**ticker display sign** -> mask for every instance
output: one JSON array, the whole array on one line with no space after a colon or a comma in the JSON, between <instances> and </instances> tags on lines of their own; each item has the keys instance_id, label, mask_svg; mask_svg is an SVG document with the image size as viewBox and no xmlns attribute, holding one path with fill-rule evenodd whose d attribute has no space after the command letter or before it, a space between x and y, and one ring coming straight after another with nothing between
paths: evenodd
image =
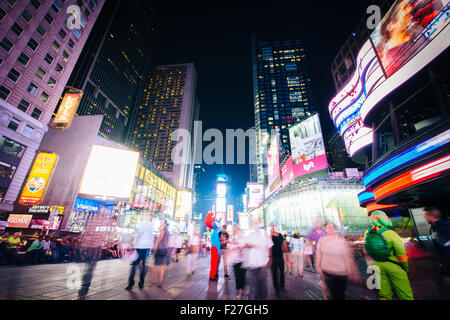
<instances>
[{"instance_id":1,"label":"ticker display sign","mask_svg":"<svg viewBox=\"0 0 450 320\"><path fill-rule=\"evenodd\" d=\"M68 87L64 95L55 118L54 118L51 126L56 129L60 129L64 130L69 128L75 115L83 95L82 91L77 89Z\"/></svg>"}]
</instances>

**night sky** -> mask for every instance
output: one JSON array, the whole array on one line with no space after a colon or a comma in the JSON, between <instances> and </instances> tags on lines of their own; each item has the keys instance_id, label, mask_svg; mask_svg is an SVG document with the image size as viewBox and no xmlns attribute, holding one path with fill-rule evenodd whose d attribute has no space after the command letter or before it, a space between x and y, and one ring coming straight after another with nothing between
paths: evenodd
<instances>
[{"instance_id":1,"label":"night sky","mask_svg":"<svg viewBox=\"0 0 450 320\"><path fill-rule=\"evenodd\" d=\"M241 128L245 130L254 125L251 43L251 31L268 33L279 40L298 39L302 41L309 63L313 89L313 93L320 115L325 138L334 130L327 111L328 102L336 94L331 74L331 64L338 51L352 32L372 1L368 0L342 1L305 1L301 0L291 1L278 0L268 1L243 0L239 1L178 1L162 0L158 5L156 10L159 21L159 31L154 47L151 65L171 64L193 62L197 70L197 94L200 104L200 118L203 122L203 130L210 128L219 128L225 134L225 129ZM200 180L201 188L198 192L205 198L213 195L213 187L216 174L222 171L231 177L231 193L236 197L241 197L249 177L249 165L204 165L206 173Z\"/></svg>"}]
</instances>

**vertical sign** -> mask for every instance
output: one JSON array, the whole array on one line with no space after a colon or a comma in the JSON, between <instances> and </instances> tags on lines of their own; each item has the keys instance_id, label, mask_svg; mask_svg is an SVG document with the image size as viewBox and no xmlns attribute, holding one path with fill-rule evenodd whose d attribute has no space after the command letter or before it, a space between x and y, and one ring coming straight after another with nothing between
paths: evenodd
<instances>
[{"instance_id":1,"label":"vertical sign","mask_svg":"<svg viewBox=\"0 0 450 320\"><path fill-rule=\"evenodd\" d=\"M231 222L229 223L233 224L234 213L234 209L233 205L228 205L227 208L227 222Z\"/></svg>"},{"instance_id":2,"label":"vertical sign","mask_svg":"<svg viewBox=\"0 0 450 320\"><path fill-rule=\"evenodd\" d=\"M52 127L56 129L60 129L64 130L69 128L71 124L77 110L80 102L83 95L82 91L78 89L68 87L66 92L61 103L57 113L52 123Z\"/></svg>"},{"instance_id":3,"label":"vertical sign","mask_svg":"<svg viewBox=\"0 0 450 320\"><path fill-rule=\"evenodd\" d=\"M31 204L39 204L44 196L50 180L58 159L58 155L51 153L39 152L33 165L20 197L19 199L19 203L28 205Z\"/></svg>"}]
</instances>

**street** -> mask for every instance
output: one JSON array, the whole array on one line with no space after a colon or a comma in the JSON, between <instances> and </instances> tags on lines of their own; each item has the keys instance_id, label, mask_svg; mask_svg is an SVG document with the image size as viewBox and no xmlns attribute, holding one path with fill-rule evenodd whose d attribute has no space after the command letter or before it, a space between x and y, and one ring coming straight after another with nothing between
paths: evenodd
<instances>
[{"instance_id":1,"label":"street","mask_svg":"<svg viewBox=\"0 0 450 320\"><path fill-rule=\"evenodd\" d=\"M220 270L221 277L218 282L208 282L210 256L199 257L197 269L193 276L189 278L185 275L185 264L186 260L183 255L179 263L170 264L161 289L155 285L151 285L151 273L154 257L147 260L150 267L147 273L144 289L140 290L136 284L132 291L125 290L130 269L130 265L122 260L102 260L98 262L86 300L234 300L236 296L234 276L231 271L229 280L224 279L222 266ZM0 271L0 299L5 300L78 300L78 292L76 280L81 278L86 267L85 263L73 263L49 264L22 266L1 266ZM322 294L318 280L318 275L306 270L303 278L296 278L286 272L286 292L279 298L283 300L323 300ZM415 275L410 275L412 285L416 299L445 299L445 296L440 296L439 291L431 290L429 278L418 279ZM347 299L354 300L372 300L377 299L376 290L369 290L350 283L347 290ZM270 272L267 272L268 299L277 299L275 295ZM79 267L80 275L75 274Z\"/></svg>"}]
</instances>

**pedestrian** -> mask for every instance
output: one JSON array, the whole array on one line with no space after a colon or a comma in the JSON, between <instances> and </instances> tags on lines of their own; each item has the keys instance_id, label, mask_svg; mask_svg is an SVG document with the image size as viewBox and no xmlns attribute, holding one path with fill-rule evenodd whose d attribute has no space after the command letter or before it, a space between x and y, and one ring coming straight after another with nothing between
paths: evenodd
<instances>
[{"instance_id":1,"label":"pedestrian","mask_svg":"<svg viewBox=\"0 0 450 320\"><path fill-rule=\"evenodd\" d=\"M10 236L8 232L4 232L0 237L0 252L1 258L0 262L3 264L6 264L8 259L8 254L7 245L9 236Z\"/></svg>"},{"instance_id":2,"label":"pedestrian","mask_svg":"<svg viewBox=\"0 0 450 320\"><path fill-rule=\"evenodd\" d=\"M321 219L316 219L314 226L310 231L308 235L308 238L311 243L312 247L313 254L309 257L311 257L311 263L315 271L315 261L317 248L317 244L320 238L326 235L326 232L323 226Z\"/></svg>"},{"instance_id":3,"label":"pedestrian","mask_svg":"<svg viewBox=\"0 0 450 320\"><path fill-rule=\"evenodd\" d=\"M283 256L285 263L285 271L290 273L292 276L292 268L293 264L291 260L291 262L288 262L287 255L290 254L291 250L291 246L290 245L291 241L290 237L288 237L286 233L285 235L284 233L283 238L287 246L287 248L286 250L283 245L282 251L283 249Z\"/></svg>"},{"instance_id":4,"label":"pedestrian","mask_svg":"<svg viewBox=\"0 0 450 320\"><path fill-rule=\"evenodd\" d=\"M57 238L56 237L52 237L50 243L50 247L52 254L52 261L58 261L59 255L59 251Z\"/></svg>"},{"instance_id":5,"label":"pedestrian","mask_svg":"<svg viewBox=\"0 0 450 320\"><path fill-rule=\"evenodd\" d=\"M169 234L168 237L168 251L166 265L168 265L172 262L175 262L176 241L176 234ZM157 240L156 238L155 242Z\"/></svg>"},{"instance_id":6,"label":"pedestrian","mask_svg":"<svg viewBox=\"0 0 450 320\"><path fill-rule=\"evenodd\" d=\"M68 236L65 236L59 246L59 254L60 262L69 262L71 259L71 237L67 235Z\"/></svg>"},{"instance_id":7,"label":"pedestrian","mask_svg":"<svg viewBox=\"0 0 450 320\"><path fill-rule=\"evenodd\" d=\"M440 209L436 207L428 207L424 209L424 217L427 222L431 225L430 230L430 234L441 265L441 271L444 281L446 285L450 285L450 224L443 219L442 213Z\"/></svg>"},{"instance_id":8,"label":"pedestrian","mask_svg":"<svg viewBox=\"0 0 450 320\"><path fill-rule=\"evenodd\" d=\"M271 250L273 243L270 236L266 232L263 224L255 226L254 230L245 239L245 245L243 266L249 274L250 278L250 299L257 300L263 300L267 299L267 280L266 271L268 266L270 266L269 257L271 254Z\"/></svg>"},{"instance_id":9,"label":"pedestrian","mask_svg":"<svg viewBox=\"0 0 450 320\"><path fill-rule=\"evenodd\" d=\"M153 247L154 243L153 226L152 222L148 221L144 221L141 225L139 229L139 233L137 234L135 239L134 248L137 254L137 259L133 261L128 282L128 287L127 285L126 290L131 290L135 283L134 279L135 277L136 267L140 264L140 276L139 287L141 290L144 286L146 270L146 260L149 254L149 250Z\"/></svg>"},{"instance_id":10,"label":"pedestrian","mask_svg":"<svg viewBox=\"0 0 450 320\"><path fill-rule=\"evenodd\" d=\"M195 228L188 245L189 245L189 249L187 251L187 275L189 276L193 275L197 265L197 261L200 250L201 240L200 235L198 232L197 228Z\"/></svg>"},{"instance_id":11,"label":"pedestrian","mask_svg":"<svg viewBox=\"0 0 450 320\"><path fill-rule=\"evenodd\" d=\"M21 241L19 232L15 232L13 235L8 238L6 246L7 252L7 257L8 262L12 264L16 264L17 263L18 253L18 247L20 247Z\"/></svg>"},{"instance_id":12,"label":"pedestrian","mask_svg":"<svg viewBox=\"0 0 450 320\"><path fill-rule=\"evenodd\" d=\"M47 262L51 261L52 253L50 247L51 241L50 243L50 238L51 237L47 236L42 240L42 253L45 260L45 262Z\"/></svg>"},{"instance_id":13,"label":"pedestrian","mask_svg":"<svg viewBox=\"0 0 450 320\"><path fill-rule=\"evenodd\" d=\"M234 228L232 240L231 240L229 249L231 253L228 258L230 258L233 267L235 278L237 294L236 300L242 300L244 293L246 281L245 280L246 273L246 269L243 268L245 243L243 235L237 223Z\"/></svg>"},{"instance_id":14,"label":"pedestrian","mask_svg":"<svg viewBox=\"0 0 450 320\"><path fill-rule=\"evenodd\" d=\"M299 236L296 232L293 239L290 244L290 255L292 259L292 262L294 271L294 275L296 278L299 274L303 278L304 260L303 252L304 250L304 244L302 238L301 240Z\"/></svg>"},{"instance_id":15,"label":"pedestrian","mask_svg":"<svg viewBox=\"0 0 450 320\"><path fill-rule=\"evenodd\" d=\"M223 264L224 274L225 279L230 279L229 275L228 274L228 252L227 248L229 240L229 235L226 231L226 225L222 225L222 229L219 233L220 245L221 256L223 260ZM218 263L217 270L217 275L219 275L219 269L221 260L220 258Z\"/></svg>"},{"instance_id":16,"label":"pedestrian","mask_svg":"<svg viewBox=\"0 0 450 320\"><path fill-rule=\"evenodd\" d=\"M39 237L34 240L31 245L26 251L27 258L30 263L35 264L40 261L40 259L42 256L42 251L43 245L42 240L43 242L43 237Z\"/></svg>"},{"instance_id":17,"label":"pedestrian","mask_svg":"<svg viewBox=\"0 0 450 320\"><path fill-rule=\"evenodd\" d=\"M176 234L175 241L176 244L175 245L176 250L175 257L176 258L175 262L178 263L179 261L180 254L183 246L184 240L180 233Z\"/></svg>"},{"instance_id":18,"label":"pedestrian","mask_svg":"<svg viewBox=\"0 0 450 320\"><path fill-rule=\"evenodd\" d=\"M307 239L305 240L304 249L304 259L306 267L309 267L312 272L316 272L312 263L313 259L313 247L311 242Z\"/></svg>"},{"instance_id":19,"label":"pedestrian","mask_svg":"<svg viewBox=\"0 0 450 320\"><path fill-rule=\"evenodd\" d=\"M378 210L371 213L370 218L372 226L366 231L364 239L366 253L374 260L374 264L380 269L380 279L379 300L392 300L392 286L399 299L404 300L414 300L413 294L408 277L409 265L405 247L401 238L395 231L391 230L392 226L392 222L383 211Z\"/></svg>"},{"instance_id":20,"label":"pedestrian","mask_svg":"<svg viewBox=\"0 0 450 320\"><path fill-rule=\"evenodd\" d=\"M273 223L271 226L271 234L273 246L271 248L271 255L269 260L269 264L271 268L273 283L276 295L279 296L281 292L285 292L285 262L283 252L283 247L287 254L286 257L288 263L290 263L288 248L283 236L276 229L276 227Z\"/></svg>"},{"instance_id":21,"label":"pedestrian","mask_svg":"<svg viewBox=\"0 0 450 320\"><path fill-rule=\"evenodd\" d=\"M345 300L345 294L348 278L355 282L358 282L358 272L353 257L351 248L347 241L339 236L336 232L336 227L333 222L326 223L326 236L320 238L317 247L317 256L316 269L325 285L327 295L326 299L335 300Z\"/></svg>"},{"instance_id":22,"label":"pedestrian","mask_svg":"<svg viewBox=\"0 0 450 320\"><path fill-rule=\"evenodd\" d=\"M169 236L168 225L167 221L164 221L162 226L160 228L160 234L156 242L154 247L155 253L155 260L152 278L152 284L156 284L157 273L159 268L160 273L160 277L159 282L157 286L162 289L162 282L164 278L165 267L166 265L168 253L168 240Z\"/></svg>"}]
</instances>

